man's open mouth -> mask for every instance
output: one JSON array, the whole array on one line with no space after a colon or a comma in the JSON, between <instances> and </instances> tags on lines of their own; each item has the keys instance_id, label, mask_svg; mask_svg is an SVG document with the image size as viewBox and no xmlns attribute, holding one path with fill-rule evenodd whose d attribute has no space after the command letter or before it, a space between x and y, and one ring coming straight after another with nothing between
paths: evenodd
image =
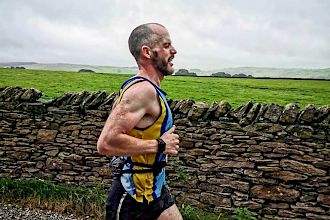
<instances>
[{"instance_id":1,"label":"man's open mouth","mask_svg":"<svg viewBox=\"0 0 330 220\"><path fill-rule=\"evenodd\" d=\"M169 58L168 61L171 65L172 66L173 65L172 61L174 58L174 56L173 56Z\"/></svg>"}]
</instances>

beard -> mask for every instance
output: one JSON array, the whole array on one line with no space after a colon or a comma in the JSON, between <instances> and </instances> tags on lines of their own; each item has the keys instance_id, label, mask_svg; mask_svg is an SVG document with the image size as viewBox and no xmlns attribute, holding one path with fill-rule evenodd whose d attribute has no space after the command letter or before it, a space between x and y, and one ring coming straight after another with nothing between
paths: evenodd
<instances>
[{"instance_id":1,"label":"beard","mask_svg":"<svg viewBox=\"0 0 330 220\"><path fill-rule=\"evenodd\" d=\"M172 75L174 73L174 69L169 67L168 65L168 61L164 58L159 58L157 51L153 51L152 59L152 63L155 68L156 69L160 71L164 76Z\"/></svg>"}]
</instances>

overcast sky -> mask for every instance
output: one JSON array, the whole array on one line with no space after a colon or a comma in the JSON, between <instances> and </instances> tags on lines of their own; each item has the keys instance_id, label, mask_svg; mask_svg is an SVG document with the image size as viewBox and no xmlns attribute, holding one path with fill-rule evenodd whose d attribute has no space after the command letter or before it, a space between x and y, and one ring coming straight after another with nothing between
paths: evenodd
<instances>
[{"instance_id":1,"label":"overcast sky","mask_svg":"<svg viewBox=\"0 0 330 220\"><path fill-rule=\"evenodd\" d=\"M253 66L262 67L287 67L320 68L330 67L330 0L324 0L165 0L58 0L54 1L40 0L0 0L0 62L17 61L31 61L43 63L69 63L114 66L136 66L135 62L128 49L127 40L129 35L133 28L140 24L150 22L157 22L166 26L170 33L172 41L178 52L174 61L175 68L199 68L205 70L229 67Z\"/></svg>"}]
</instances>

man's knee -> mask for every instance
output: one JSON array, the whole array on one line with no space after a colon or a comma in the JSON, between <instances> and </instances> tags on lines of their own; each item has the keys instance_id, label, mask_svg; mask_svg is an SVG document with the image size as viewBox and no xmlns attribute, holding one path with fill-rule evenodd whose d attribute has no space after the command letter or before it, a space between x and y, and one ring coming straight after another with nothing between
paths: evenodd
<instances>
[{"instance_id":1,"label":"man's knee","mask_svg":"<svg viewBox=\"0 0 330 220\"><path fill-rule=\"evenodd\" d=\"M175 204L173 205L162 212L160 216L159 216L157 220L183 220L181 213L180 214L179 210Z\"/></svg>"}]
</instances>

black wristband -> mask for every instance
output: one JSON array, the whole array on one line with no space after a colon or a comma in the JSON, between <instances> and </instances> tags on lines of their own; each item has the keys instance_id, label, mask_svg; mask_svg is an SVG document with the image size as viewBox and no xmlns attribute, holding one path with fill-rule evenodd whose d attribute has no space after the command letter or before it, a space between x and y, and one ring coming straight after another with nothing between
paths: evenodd
<instances>
[{"instance_id":1,"label":"black wristband","mask_svg":"<svg viewBox=\"0 0 330 220\"><path fill-rule=\"evenodd\" d=\"M160 139L156 139L158 143L158 153L163 153L164 152L166 147L166 144L162 139L158 138Z\"/></svg>"}]
</instances>

